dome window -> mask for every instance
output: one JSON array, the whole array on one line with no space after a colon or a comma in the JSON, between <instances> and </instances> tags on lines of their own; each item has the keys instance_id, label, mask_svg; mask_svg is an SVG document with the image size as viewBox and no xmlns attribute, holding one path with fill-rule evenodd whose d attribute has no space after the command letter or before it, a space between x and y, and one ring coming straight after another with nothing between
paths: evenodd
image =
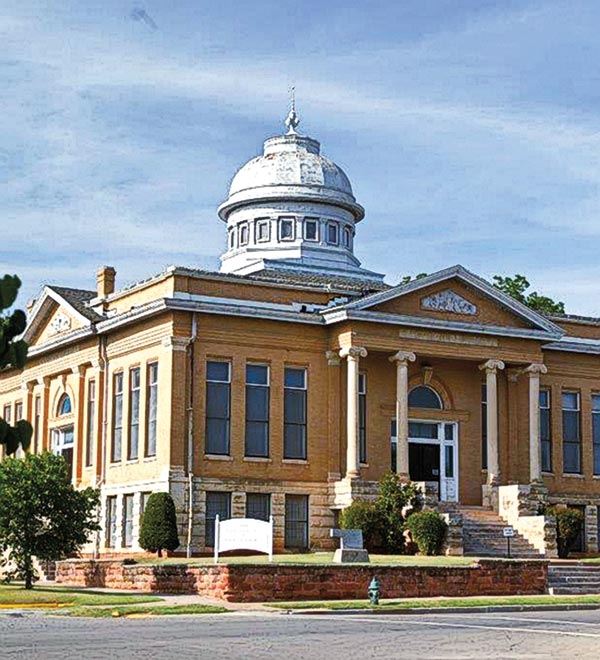
<instances>
[{"instance_id":1,"label":"dome window","mask_svg":"<svg viewBox=\"0 0 600 660\"><path fill-rule=\"evenodd\" d=\"M72 411L72 406L70 397L66 394L63 394L59 401L58 408L58 416L69 415Z\"/></svg>"},{"instance_id":2,"label":"dome window","mask_svg":"<svg viewBox=\"0 0 600 660\"><path fill-rule=\"evenodd\" d=\"M333 222L329 222L327 226L327 243L330 245L338 245L339 241L338 228L338 224Z\"/></svg>"},{"instance_id":3,"label":"dome window","mask_svg":"<svg viewBox=\"0 0 600 660\"><path fill-rule=\"evenodd\" d=\"M280 240L294 240L294 223L293 219L289 218L280 219Z\"/></svg>"},{"instance_id":4,"label":"dome window","mask_svg":"<svg viewBox=\"0 0 600 660\"><path fill-rule=\"evenodd\" d=\"M318 220L314 218L306 218L304 222L304 237L306 240L317 241L318 239Z\"/></svg>"},{"instance_id":5,"label":"dome window","mask_svg":"<svg viewBox=\"0 0 600 660\"><path fill-rule=\"evenodd\" d=\"M429 386L423 386L417 386L410 391L408 398L408 403L409 407L434 409L441 410L443 407L441 399L437 392Z\"/></svg>"},{"instance_id":6,"label":"dome window","mask_svg":"<svg viewBox=\"0 0 600 660\"><path fill-rule=\"evenodd\" d=\"M243 246L248 244L249 240L249 228L247 223L243 223L245 224L240 225L240 246Z\"/></svg>"},{"instance_id":7,"label":"dome window","mask_svg":"<svg viewBox=\"0 0 600 660\"><path fill-rule=\"evenodd\" d=\"M232 249L235 247L235 228L234 230L233 228L229 230L229 248Z\"/></svg>"},{"instance_id":8,"label":"dome window","mask_svg":"<svg viewBox=\"0 0 600 660\"><path fill-rule=\"evenodd\" d=\"M346 227L343 231L343 244L345 248L350 248L351 242L351 234L350 229Z\"/></svg>"},{"instance_id":9,"label":"dome window","mask_svg":"<svg viewBox=\"0 0 600 660\"><path fill-rule=\"evenodd\" d=\"M270 224L268 220L260 220L257 221L255 230L256 242L266 242L270 240Z\"/></svg>"}]
</instances>

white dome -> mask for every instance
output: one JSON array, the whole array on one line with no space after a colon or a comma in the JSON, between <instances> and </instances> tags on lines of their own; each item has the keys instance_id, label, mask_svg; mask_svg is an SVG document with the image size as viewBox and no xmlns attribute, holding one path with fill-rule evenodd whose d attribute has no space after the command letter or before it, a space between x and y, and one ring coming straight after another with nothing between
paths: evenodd
<instances>
[{"instance_id":1,"label":"white dome","mask_svg":"<svg viewBox=\"0 0 600 660\"><path fill-rule=\"evenodd\" d=\"M226 221L229 212L241 205L259 201L283 199L312 201L335 205L351 211L356 222L364 218L364 209L356 202L349 179L341 168L332 161L321 155L319 142L311 138L291 133L268 139L264 144L264 153L245 164L235 175L230 186L228 199L219 208L219 216Z\"/></svg>"}]
</instances>

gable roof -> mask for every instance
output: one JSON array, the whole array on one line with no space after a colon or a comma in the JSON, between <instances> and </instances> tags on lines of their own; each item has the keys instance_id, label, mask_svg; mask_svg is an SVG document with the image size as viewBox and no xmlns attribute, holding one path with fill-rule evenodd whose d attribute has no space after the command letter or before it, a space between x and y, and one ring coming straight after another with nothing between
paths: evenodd
<instances>
[{"instance_id":1,"label":"gable roof","mask_svg":"<svg viewBox=\"0 0 600 660\"><path fill-rule=\"evenodd\" d=\"M325 315L343 310L350 311L362 311L385 302L451 279L458 279L526 321L539 330L557 338L565 334L564 330L544 316L534 311L490 284L485 280L460 265L456 265L421 278L378 292L363 297L340 306L335 307L322 311Z\"/></svg>"},{"instance_id":2,"label":"gable roof","mask_svg":"<svg viewBox=\"0 0 600 660\"><path fill-rule=\"evenodd\" d=\"M105 318L86 305L92 299L97 296L94 291L47 285L43 288L34 305L29 315L28 325L23 337L28 343L32 342L47 317L47 313L52 307L53 303L59 307L64 309L85 327L90 328L93 324Z\"/></svg>"}]
</instances>

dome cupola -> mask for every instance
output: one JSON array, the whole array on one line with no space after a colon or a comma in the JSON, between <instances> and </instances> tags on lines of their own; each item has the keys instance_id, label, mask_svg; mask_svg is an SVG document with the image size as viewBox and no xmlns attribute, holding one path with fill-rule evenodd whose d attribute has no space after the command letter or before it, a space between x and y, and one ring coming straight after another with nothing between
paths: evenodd
<instances>
[{"instance_id":1,"label":"dome cupola","mask_svg":"<svg viewBox=\"0 0 600 660\"><path fill-rule=\"evenodd\" d=\"M285 123L289 131L285 134L265 140L263 154L251 160L236 173L231 183L228 198L218 208L219 217L227 223L228 248L221 258L221 271L245 274L268 268L281 268L380 280L382 276L360 268L360 263L353 254L355 226L364 216L364 209L355 199L350 182L342 168L321 154L319 141L296 132L299 121L293 104Z\"/></svg>"}]
</instances>

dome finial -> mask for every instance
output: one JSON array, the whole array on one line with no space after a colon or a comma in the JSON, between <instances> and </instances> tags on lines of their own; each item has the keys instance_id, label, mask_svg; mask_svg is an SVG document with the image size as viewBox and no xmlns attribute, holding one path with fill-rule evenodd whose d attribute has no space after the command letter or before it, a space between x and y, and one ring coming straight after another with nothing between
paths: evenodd
<instances>
[{"instance_id":1,"label":"dome finial","mask_svg":"<svg viewBox=\"0 0 600 660\"><path fill-rule=\"evenodd\" d=\"M285 121L285 124L288 128L288 134L297 134L296 129L300 122L300 120L296 112L295 103L295 85L293 85L289 88L290 96L290 109Z\"/></svg>"}]
</instances>

